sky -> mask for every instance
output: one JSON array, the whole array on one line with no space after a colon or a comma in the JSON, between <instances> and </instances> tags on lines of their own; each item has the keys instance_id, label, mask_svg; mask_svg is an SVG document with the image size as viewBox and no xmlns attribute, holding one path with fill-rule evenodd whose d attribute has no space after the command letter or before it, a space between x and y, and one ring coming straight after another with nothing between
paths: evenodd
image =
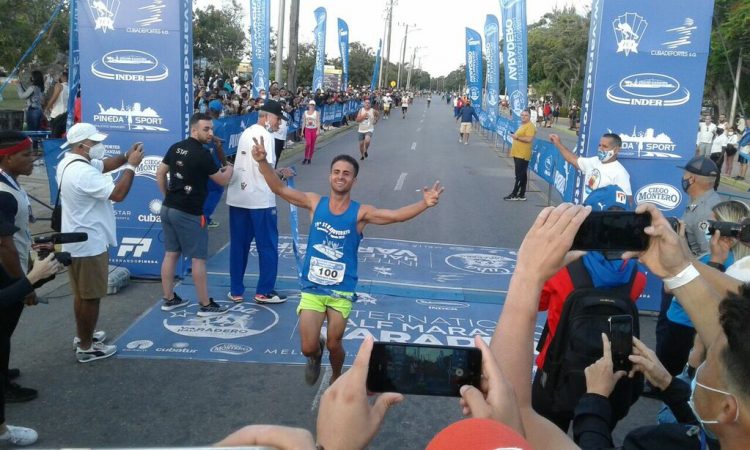
<instances>
[{"instance_id":1,"label":"sky","mask_svg":"<svg viewBox=\"0 0 750 450\"><path fill-rule=\"evenodd\" d=\"M446 75L465 62L465 27L473 28L482 35L486 14L495 14L501 21L499 0L394 0L390 60L395 63L400 62L405 25L409 25L405 61L410 60L414 47L418 47L414 64L434 77ZM328 58L339 58L337 28L337 18L345 20L349 26L350 42L358 41L375 50L379 39L384 38L386 10L389 0L300 0L300 22L299 43L313 42L315 24L313 11L321 6L327 9L326 52ZM534 23L548 11L570 5L574 5L579 13L585 13L590 6L590 0L527 0L527 23ZM278 27L279 0L271 0L271 26L274 31ZM288 53L288 29L290 0L285 0L285 11L284 56ZM210 4L220 9L225 4L222 0L194 0L195 7L203 8ZM240 0L248 17L249 1Z\"/></svg>"}]
</instances>

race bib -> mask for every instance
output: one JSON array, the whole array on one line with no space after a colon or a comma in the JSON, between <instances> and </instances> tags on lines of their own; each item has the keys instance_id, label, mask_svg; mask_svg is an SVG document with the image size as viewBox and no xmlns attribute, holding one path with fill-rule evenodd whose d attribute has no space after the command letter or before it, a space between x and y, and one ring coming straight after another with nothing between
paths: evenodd
<instances>
[{"instance_id":1,"label":"race bib","mask_svg":"<svg viewBox=\"0 0 750 450\"><path fill-rule=\"evenodd\" d=\"M309 271L307 276L309 281L322 285L334 285L339 284L343 281L346 268L346 264L341 262L336 262L316 257L311 257Z\"/></svg>"}]
</instances>

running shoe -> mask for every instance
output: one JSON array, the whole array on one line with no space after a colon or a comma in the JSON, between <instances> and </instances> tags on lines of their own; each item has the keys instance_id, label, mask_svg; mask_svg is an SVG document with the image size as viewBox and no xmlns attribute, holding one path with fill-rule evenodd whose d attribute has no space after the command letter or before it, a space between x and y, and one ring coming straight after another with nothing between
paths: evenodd
<instances>
[{"instance_id":1,"label":"running shoe","mask_svg":"<svg viewBox=\"0 0 750 450\"><path fill-rule=\"evenodd\" d=\"M309 385L314 385L318 380L320 376L322 357L325 349L326 341L324 337L320 336L319 338L320 352L318 356L312 357L308 357L305 370L305 382Z\"/></svg>"},{"instance_id":2,"label":"running shoe","mask_svg":"<svg viewBox=\"0 0 750 450\"><path fill-rule=\"evenodd\" d=\"M108 345L101 343L95 343L88 349L83 349L79 347L76 348L76 357L79 363L84 363L91 362L96 360L108 358L116 353L117 349L116 345Z\"/></svg>"},{"instance_id":3,"label":"running shoe","mask_svg":"<svg viewBox=\"0 0 750 450\"><path fill-rule=\"evenodd\" d=\"M92 342L95 343L102 343L105 341L107 336L105 331L101 330L100 330L93 332ZM75 347L79 346L80 342L80 337L79 339L76 335L73 340L73 344Z\"/></svg>"},{"instance_id":4,"label":"running shoe","mask_svg":"<svg viewBox=\"0 0 750 450\"><path fill-rule=\"evenodd\" d=\"M528 199L524 196L518 196L514 199L517 201L525 201Z\"/></svg>"},{"instance_id":5,"label":"running shoe","mask_svg":"<svg viewBox=\"0 0 750 450\"><path fill-rule=\"evenodd\" d=\"M4 444L7 443L19 446L26 446L34 444L38 438L37 432L30 428L8 425L6 425L7 431L0 435L0 444ZM5 444L0 446L5 447Z\"/></svg>"},{"instance_id":6,"label":"running shoe","mask_svg":"<svg viewBox=\"0 0 750 450\"><path fill-rule=\"evenodd\" d=\"M162 311L170 311L182 307L189 305L189 301L183 299L174 291L172 300L163 299L164 301L161 307Z\"/></svg>"},{"instance_id":7,"label":"running shoe","mask_svg":"<svg viewBox=\"0 0 750 450\"><path fill-rule=\"evenodd\" d=\"M234 303L241 303L245 300L244 299L242 295L233 295L230 290L227 295L227 298Z\"/></svg>"},{"instance_id":8,"label":"running shoe","mask_svg":"<svg viewBox=\"0 0 750 450\"><path fill-rule=\"evenodd\" d=\"M503 197L503 200L510 201L514 201L518 198L513 194L506 195L508 196Z\"/></svg>"},{"instance_id":9,"label":"running shoe","mask_svg":"<svg viewBox=\"0 0 750 450\"><path fill-rule=\"evenodd\" d=\"M207 226L207 228L214 229L219 227L220 226L220 222L216 221L212 219L213 220L210 220Z\"/></svg>"},{"instance_id":10,"label":"running shoe","mask_svg":"<svg viewBox=\"0 0 750 450\"><path fill-rule=\"evenodd\" d=\"M228 308L219 305L215 302L213 298L209 298L209 305L201 305L197 313L197 316L202 317L212 317L224 314L228 312Z\"/></svg>"},{"instance_id":11,"label":"running shoe","mask_svg":"<svg viewBox=\"0 0 750 450\"><path fill-rule=\"evenodd\" d=\"M277 304L285 302L288 298L286 296L275 291L273 291L267 295L261 294L257 294L253 297L255 302L261 304Z\"/></svg>"}]
</instances>

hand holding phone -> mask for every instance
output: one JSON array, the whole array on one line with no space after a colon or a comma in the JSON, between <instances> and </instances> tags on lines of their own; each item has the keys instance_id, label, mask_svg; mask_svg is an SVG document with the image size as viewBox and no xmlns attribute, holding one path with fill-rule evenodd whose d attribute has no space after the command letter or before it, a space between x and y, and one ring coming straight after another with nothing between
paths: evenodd
<instances>
[{"instance_id":1,"label":"hand holding phone","mask_svg":"<svg viewBox=\"0 0 750 450\"><path fill-rule=\"evenodd\" d=\"M577 232L571 250L618 251L643 251L648 248L649 238L644 229L651 225L651 216L647 214L639 214L628 211L592 211L586 218Z\"/></svg>"},{"instance_id":2,"label":"hand holding phone","mask_svg":"<svg viewBox=\"0 0 750 450\"><path fill-rule=\"evenodd\" d=\"M609 318L610 331L609 336L611 343L611 348L613 367L614 372L622 370L627 372L631 370L632 364L628 357L632 354L633 340L633 318L628 315L616 315Z\"/></svg>"}]
</instances>

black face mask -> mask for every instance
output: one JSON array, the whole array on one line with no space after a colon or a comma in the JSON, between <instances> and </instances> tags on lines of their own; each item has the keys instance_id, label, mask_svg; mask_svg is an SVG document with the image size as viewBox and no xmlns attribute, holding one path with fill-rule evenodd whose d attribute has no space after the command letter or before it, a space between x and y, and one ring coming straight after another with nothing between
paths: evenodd
<instances>
[{"instance_id":1,"label":"black face mask","mask_svg":"<svg viewBox=\"0 0 750 450\"><path fill-rule=\"evenodd\" d=\"M683 192L684 190L687 194L688 190L693 183L692 183L688 180L690 179L684 178L681 180Z\"/></svg>"}]
</instances>

